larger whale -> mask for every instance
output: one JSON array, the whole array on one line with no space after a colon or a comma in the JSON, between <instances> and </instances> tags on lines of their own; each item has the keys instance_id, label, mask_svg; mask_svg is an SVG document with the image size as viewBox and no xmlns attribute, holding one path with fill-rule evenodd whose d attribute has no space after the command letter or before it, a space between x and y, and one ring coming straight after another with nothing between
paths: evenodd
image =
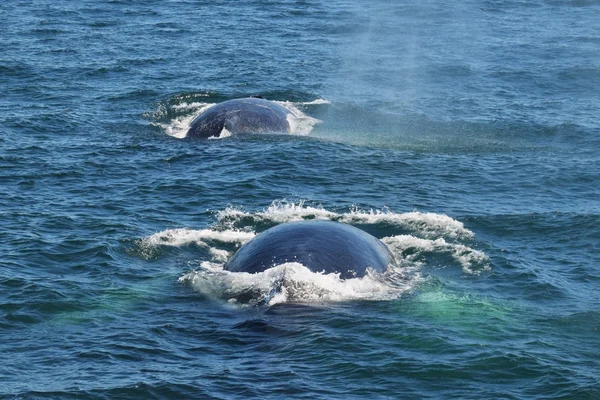
<instances>
[{"instance_id":1,"label":"larger whale","mask_svg":"<svg viewBox=\"0 0 600 400\"><path fill-rule=\"evenodd\" d=\"M261 98L250 97L231 100L216 104L205 110L195 117L191 123L186 136L190 138L199 138L220 137L226 130L228 134L255 133L290 133L288 118L292 115L290 110L277 103Z\"/></svg>"},{"instance_id":2,"label":"larger whale","mask_svg":"<svg viewBox=\"0 0 600 400\"><path fill-rule=\"evenodd\" d=\"M285 223L266 230L244 244L223 266L226 271L236 272L259 273L278 265L289 262L299 262L313 272L334 273L339 275L341 279L347 279L364 276L369 268L379 272L385 272L390 265L396 265L393 255L385 244L375 237L364 231L353 226L331 221L310 220L305 221Z\"/></svg>"}]
</instances>

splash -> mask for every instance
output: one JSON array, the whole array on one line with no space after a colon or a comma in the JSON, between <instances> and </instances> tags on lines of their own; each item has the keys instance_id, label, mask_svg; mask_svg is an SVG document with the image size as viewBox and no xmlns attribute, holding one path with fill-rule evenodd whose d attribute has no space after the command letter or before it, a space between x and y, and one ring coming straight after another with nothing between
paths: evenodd
<instances>
[{"instance_id":1,"label":"splash","mask_svg":"<svg viewBox=\"0 0 600 400\"><path fill-rule=\"evenodd\" d=\"M443 238L432 240L419 238L409 235L400 235L396 236L383 238L382 240L392 251L400 262L415 266L424 264L418 259L425 253L447 253L457 261L462 267L463 272L470 274L477 274L481 272L490 270L489 264L489 260L483 252L473 249L465 245L449 243Z\"/></svg>"},{"instance_id":2,"label":"splash","mask_svg":"<svg viewBox=\"0 0 600 400\"><path fill-rule=\"evenodd\" d=\"M164 130L167 135L180 139L185 138L190 125L195 116L208 109L214 105L214 103L193 102L189 103L183 102L183 103L172 105L170 111L171 114L176 114L176 116L167 123L162 123L156 122L152 124ZM165 114L169 114L169 112L165 112Z\"/></svg>"},{"instance_id":3,"label":"splash","mask_svg":"<svg viewBox=\"0 0 600 400\"><path fill-rule=\"evenodd\" d=\"M150 247L163 245L180 247L181 246L193 243L202 247L207 247L210 242L218 242L225 243L242 244L255 236L255 232L244 232L235 230L223 231L217 231L209 229L195 230L183 228L177 229L169 229L150 236L142 240L142 245Z\"/></svg>"},{"instance_id":4,"label":"splash","mask_svg":"<svg viewBox=\"0 0 600 400\"><path fill-rule=\"evenodd\" d=\"M161 104L158 111L147 113L147 115L154 118L168 116L173 116L168 122L155 122L151 125L159 126L167 135L180 139L185 138L189 129L191 123L196 116L205 111L216 104L207 102L196 101L188 102L186 97L176 97L174 101L181 101L174 104ZM308 135L316 125L322 121L309 116L300 110L302 106L329 104L328 100L319 99L309 102L302 102L274 101L291 111L287 118L290 128L290 134L295 135ZM223 139L231 136L231 133L224 128L218 137L211 137L211 139Z\"/></svg>"},{"instance_id":5,"label":"splash","mask_svg":"<svg viewBox=\"0 0 600 400\"><path fill-rule=\"evenodd\" d=\"M290 114L287 116L287 120L290 127L290 133L296 135L307 135L311 132L315 125L319 124L321 121L315 118L309 116L303 113L297 106L308 104L329 104L327 103L314 103L319 100L315 100L315 102L305 103L280 102L276 102L289 110Z\"/></svg>"},{"instance_id":6,"label":"splash","mask_svg":"<svg viewBox=\"0 0 600 400\"><path fill-rule=\"evenodd\" d=\"M163 246L178 247L192 244L208 249L208 259L198 261L195 268L181 277L180 282L188 284L203 295L239 305L270 305L289 302L317 303L356 300L387 300L397 298L410 291L423 280L420 270L427 266L428 257L441 257L447 261L447 269L457 265L464 274L475 275L490 270L488 257L484 253L468 246L475 235L460 222L444 214L412 212L396 213L390 210L362 210L355 208L345 212L332 211L317 205L309 205L306 201L292 202L283 200L274 202L264 209L253 212L238 208L229 207L215 213L216 221L209 229L196 230L183 228L166 230L142 239L141 244L149 254ZM257 232L281 223L312 219L339 221L351 224L371 225L375 231L379 226L398 233L381 239L388 247L398 262L398 267L389 266L385 273L370 271L363 277L344 280L335 274L314 273L299 263L286 263L257 274L233 273L222 269L232 254L232 246L238 247L256 236Z\"/></svg>"},{"instance_id":7,"label":"splash","mask_svg":"<svg viewBox=\"0 0 600 400\"><path fill-rule=\"evenodd\" d=\"M414 212L402 213L396 213L389 210L362 210L355 208L345 213L338 213L324 209L323 207L306 205L305 200L297 203L284 201L275 201L263 211L252 213L230 207L217 213L218 224L227 227L237 226L241 223L280 223L312 219L331 220L351 224L369 224L373 225L384 224L398 227L429 238L442 236L451 239L470 239L474 238L474 233L464 227L463 223L443 214Z\"/></svg>"},{"instance_id":8,"label":"splash","mask_svg":"<svg viewBox=\"0 0 600 400\"><path fill-rule=\"evenodd\" d=\"M218 264L205 262L201 269L186 274L178 280L183 283L189 284L196 290L206 296L226 301L231 304L246 305L271 305L296 302L307 303L324 303L357 300L389 300L397 298L412 288L417 282L417 278L408 279L393 267L381 275L370 270L365 277L344 280L339 278L339 274L325 274L312 272L300 263L285 263L256 274L242 273L233 273L222 269Z\"/></svg>"},{"instance_id":9,"label":"splash","mask_svg":"<svg viewBox=\"0 0 600 400\"><path fill-rule=\"evenodd\" d=\"M247 224L253 225L259 223L280 223L305 220L310 219L337 220L339 214L326 210L321 207L306 206L304 200L297 203L282 201L275 201L263 211L253 212L247 212L233 207L229 207L217 213L217 226L232 227Z\"/></svg>"}]
</instances>

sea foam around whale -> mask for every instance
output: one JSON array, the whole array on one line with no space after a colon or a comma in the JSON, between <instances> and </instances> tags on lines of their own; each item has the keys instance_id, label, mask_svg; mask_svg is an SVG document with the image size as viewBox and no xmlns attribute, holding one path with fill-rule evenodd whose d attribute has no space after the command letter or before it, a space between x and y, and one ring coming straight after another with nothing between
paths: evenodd
<instances>
[{"instance_id":1,"label":"sea foam around whale","mask_svg":"<svg viewBox=\"0 0 600 400\"><path fill-rule=\"evenodd\" d=\"M355 209L340 213L316 206L310 206L301 201L297 203L278 201L262 210L253 212L231 207L216 212L216 221L213 226L202 229L185 228L171 229L156 233L141 240L140 247L148 250L153 248L194 245L207 250L205 259L201 259L179 278L180 282L190 285L203 295L235 304L252 305L269 305L288 302L300 302L307 303L358 300L387 300L397 298L411 291L426 279L421 272L430 257L441 256L448 260L447 268L460 268L464 274L479 274L490 269L488 258L484 253L469 246L475 235L460 222L444 214L412 212L406 213L396 213L390 210L363 210ZM384 274L371 271L364 277L342 280L338 275L313 272L300 263L285 263L258 274L234 273L223 270L224 264L240 246L258 234L256 227L273 226L281 223L312 219L329 220L358 225L384 225L400 233L380 238L390 249L398 262L398 267L390 266Z\"/></svg>"},{"instance_id":2,"label":"sea foam around whale","mask_svg":"<svg viewBox=\"0 0 600 400\"><path fill-rule=\"evenodd\" d=\"M181 139L185 138L191 123L195 117L218 103L214 103L198 101L191 101L185 98L176 98L173 102L166 104L160 104L155 112L150 114L155 117L170 116L170 120L163 122L154 122L153 125L160 127L164 132L170 136ZM295 135L308 135L316 125L320 123L321 121L306 114L301 110L302 107L316 105L329 104L328 100L320 99L309 102L273 101L290 111L287 118L290 128L290 134ZM212 137L209 139L222 139L231 136L230 132L224 128L219 137Z\"/></svg>"}]
</instances>

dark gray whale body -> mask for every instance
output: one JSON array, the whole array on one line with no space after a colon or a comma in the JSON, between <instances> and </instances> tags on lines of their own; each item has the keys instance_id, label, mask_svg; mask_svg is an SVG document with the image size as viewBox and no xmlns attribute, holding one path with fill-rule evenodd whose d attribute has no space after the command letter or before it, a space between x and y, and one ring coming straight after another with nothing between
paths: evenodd
<instances>
[{"instance_id":1,"label":"dark gray whale body","mask_svg":"<svg viewBox=\"0 0 600 400\"><path fill-rule=\"evenodd\" d=\"M355 227L337 222L312 220L308 221L285 223L266 230L243 245L225 265L224 269L233 272L240 272L257 273L287 262L299 262L314 272L339 273L342 279L346 279L364 276L368 267L380 272L384 272L390 264L395 266L395 261L388 247L377 238Z\"/></svg>"},{"instance_id":2,"label":"dark gray whale body","mask_svg":"<svg viewBox=\"0 0 600 400\"><path fill-rule=\"evenodd\" d=\"M194 118L187 133L188 138L200 138L219 137L224 128L232 134L249 133L289 133L290 127L287 118L291 113L288 109L276 103L260 98L240 98L219 103L207 109Z\"/></svg>"}]
</instances>

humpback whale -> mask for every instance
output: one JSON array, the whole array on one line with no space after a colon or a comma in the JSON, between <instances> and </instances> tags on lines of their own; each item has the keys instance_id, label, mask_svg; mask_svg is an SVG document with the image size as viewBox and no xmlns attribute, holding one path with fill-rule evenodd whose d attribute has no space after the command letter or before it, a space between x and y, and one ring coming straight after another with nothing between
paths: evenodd
<instances>
[{"instance_id":1,"label":"humpback whale","mask_svg":"<svg viewBox=\"0 0 600 400\"><path fill-rule=\"evenodd\" d=\"M331 221L311 220L281 224L266 230L244 244L224 265L225 270L235 272L257 273L287 262L298 262L314 272L333 273L340 274L340 278L345 279L365 276L368 267L379 272L384 272L388 266L396 264L393 255L385 244L378 239L364 231L349 225Z\"/></svg>"},{"instance_id":2,"label":"humpback whale","mask_svg":"<svg viewBox=\"0 0 600 400\"><path fill-rule=\"evenodd\" d=\"M219 137L225 128L230 134L251 133L289 133L290 127L287 117L292 113L281 105L262 98L250 97L230 100L214 105L197 115L190 124L186 137L193 138L200 138Z\"/></svg>"}]
</instances>

